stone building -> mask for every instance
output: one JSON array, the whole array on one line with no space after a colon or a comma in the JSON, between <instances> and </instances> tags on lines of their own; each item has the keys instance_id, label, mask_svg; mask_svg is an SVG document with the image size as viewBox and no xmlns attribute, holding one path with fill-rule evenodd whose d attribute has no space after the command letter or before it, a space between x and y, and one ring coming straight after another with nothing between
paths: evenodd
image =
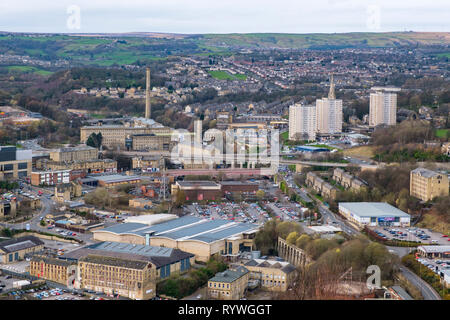
<instances>
[{"instance_id":1,"label":"stone building","mask_svg":"<svg viewBox=\"0 0 450 320\"><path fill-rule=\"evenodd\" d=\"M240 266L235 267L218 273L212 278L208 282L208 296L213 299L220 300L238 300L244 297L247 289L248 288L249 272L247 268Z\"/></svg>"},{"instance_id":2,"label":"stone building","mask_svg":"<svg viewBox=\"0 0 450 320\"><path fill-rule=\"evenodd\" d=\"M449 182L448 175L423 168L418 168L411 171L410 176L410 195L422 200L427 201L431 200L436 197L449 195Z\"/></svg>"}]
</instances>

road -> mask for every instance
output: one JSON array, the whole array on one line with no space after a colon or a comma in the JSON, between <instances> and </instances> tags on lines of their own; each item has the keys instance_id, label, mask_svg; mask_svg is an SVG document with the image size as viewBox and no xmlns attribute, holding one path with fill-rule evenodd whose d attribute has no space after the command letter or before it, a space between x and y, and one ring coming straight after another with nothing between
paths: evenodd
<instances>
[{"instance_id":1,"label":"road","mask_svg":"<svg viewBox=\"0 0 450 320\"><path fill-rule=\"evenodd\" d=\"M420 290L425 300L441 300L441 298L439 294L427 283L407 268L401 265L399 265L400 270L402 273L414 286Z\"/></svg>"},{"instance_id":2,"label":"road","mask_svg":"<svg viewBox=\"0 0 450 320\"><path fill-rule=\"evenodd\" d=\"M23 222L14 224L6 223L0 223L0 227L1 226L11 229L17 230L21 230L25 229L27 224L29 224L31 230L36 231L48 233L60 236L61 235L40 225L41 218L44 219L46 215L53 213L55 207L55 203L49 196L53 193L49 189L34 187L29 186L32 188L26 191L30 193L35 193L36 197L38 192L38 191L42 191L43 195L39 197L41 201L41 208L39 213L34 216L30 220ZM78 232L76 237L75 237L89 244L92 239L92 234L90 233L83 234Z\"/></svg>"},{"instance_id":3,"label":"road","mask_svg":"<svg viewBox=\"0 0 450 320\"><path fill-rule=\"evenodd\" d=\"M402 265L398 265L400 271L414 286L420 290L425 300L441 300L440 295L428 284L418 276L404 266ZM324 204L317 200L318 204L319 212L321 213L324 223L330 224L338 226L346 233L353 236L359 234L359 230L349 224L342 218L335 214L327 208ZM387 247L390 252L397 255L401 258L402 257L410 252L410 248L398 247ZM291 188L301 195L298 191L299 188L295 188L296 186L294 182L293 184L295 187ZM292 182L292 178L288 176L287 180Z\"/></svg>"}]
</instances>

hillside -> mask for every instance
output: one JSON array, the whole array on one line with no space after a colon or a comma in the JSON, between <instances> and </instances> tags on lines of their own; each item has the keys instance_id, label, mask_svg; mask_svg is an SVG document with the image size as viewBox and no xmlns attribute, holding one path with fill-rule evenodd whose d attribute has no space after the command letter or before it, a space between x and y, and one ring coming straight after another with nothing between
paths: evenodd
<instances>
[{"instance_id":1,"label":"hillside","mask_svg":"<svg viewBox=\"0 0 450 320\"><path fill-rule=\"evenodd\" d=\"M219 34L213 34L203 35L199 38L209 45L224 46L250 47L267 48L286 48L309 49L320 49L356 47L386 47L428 45L437 45L450 44L450 33L420 32L392 32L390 33L353 33L331 34L227 34L223 35Z\"/></svg>"},{"instance_id":2,"label":"hillside","mask_svg":"<svg viewBox=\"0 0 450 320\"><path fill-rule=\"evenodd\" d=\"M35 59L47 61L66 61L76 65L90 65L107 66L146 63L153 60L165 59L172 56L183 55L192 55L229 54L235 50L243 48L273 48L316 49L364 48L383 47L396 47L400 46L423 47L430 45L450 45L450 33L423 33L409 32L387 33L355 33L333 34L216 34L191 35L154 33L95 34L33 34L0 32L0 55L6 55L29 56Z\"/></svg>"}]
</instances>

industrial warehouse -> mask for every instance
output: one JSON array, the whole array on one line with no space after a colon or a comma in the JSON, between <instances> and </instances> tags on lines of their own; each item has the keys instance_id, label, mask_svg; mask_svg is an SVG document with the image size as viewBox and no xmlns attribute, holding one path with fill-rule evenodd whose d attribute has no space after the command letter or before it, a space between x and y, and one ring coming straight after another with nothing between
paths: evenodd
<instances>
[{"instance_id":1,"label":"industrial warehouse","mask_svg":"<svg viewBox=\"0 0 450 320\"><path fill-rule=\"evenodd\" d=\"M351 222L361 228L365 226L397 226L406 227L410 226L410 215L386 203L380 202L343 202L339 204L339 213L346 217Z\"/></svg>"},{"instance_id":2,"label":"industrial warehouse","mask_svg":"<svg viewBox=\"0 0 450 320\"><path fill-rule=\"evenodd\" d=\"M239 223L226 220L208 220L190 216L183 217L151 225L144 223L125 223L109 227L104 229L93 231L94 239L100 241L108 241L174 248L194 254L197 261L208 261L211 256L219 254L231 258L237 256L240 251L251 251L253 244L253 239L259 226L248 223Z\"/></svg>"}]
</instances>

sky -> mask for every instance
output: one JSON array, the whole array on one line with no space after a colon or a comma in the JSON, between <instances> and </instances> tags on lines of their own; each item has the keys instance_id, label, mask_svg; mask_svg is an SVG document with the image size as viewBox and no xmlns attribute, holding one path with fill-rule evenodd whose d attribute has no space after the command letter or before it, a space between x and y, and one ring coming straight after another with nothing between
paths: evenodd
<instances>
[{"instance_id":1,"label":"sky","mask_svg":"<svg viewBox=\"0 0 450 320\"><path fill-rule=\"evenodd\" d=\"M264 32L283 33L330 33L355 32L420 31L450 32L450 0L262 0L76 0L0 0L0 31L56 33L108 33L131 32L160 32L190 34L209 33L260 33Z\"/></svg>"}]
</instances>

